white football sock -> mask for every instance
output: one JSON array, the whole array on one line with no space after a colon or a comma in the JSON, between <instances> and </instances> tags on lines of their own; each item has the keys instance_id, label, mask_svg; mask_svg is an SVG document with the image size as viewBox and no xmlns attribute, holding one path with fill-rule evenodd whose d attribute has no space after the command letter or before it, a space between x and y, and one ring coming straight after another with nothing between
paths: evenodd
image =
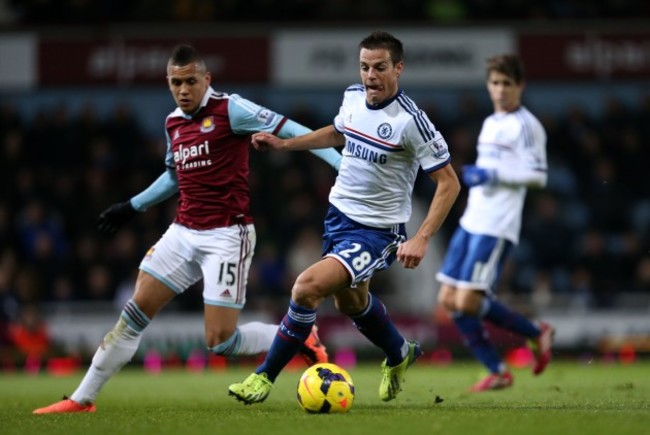
<instances>
[{"instance_id":1,"label":"white football sock","mask_svg":"<svg viewBox=\"0 0 650 435\"><path fill-rule=\"evenodd\" d=\"M237 355L256 355L269 350L278 330L278 325L266 324L259 322L249 322L238 327L241 335L241 339Z\"/></svg>"},{"instance_id":2,"label":"white football sock","mask_svg":"<svg viewBox=\"0 0 650 435\"><path fill-rule=\"evenodd\" d=\"M132 359L141 341L142 333L135 331L129 327L124 319L121 317L115 326L104 338L101 344L97 350L92 360L92 364L78 387L70 397L74 402L85 404L94 402L101 389L107 381L127 363Z\"/></svg>"},{"instance_id":3,"label":"white football sock","mask_svg":"<svg viewBox=\"0 0 650 435\"><path fill-rule=\"evenodd\" d=\"M228 357L233 356L243 355L247 356L252 355L256 355L269 350L274 339L279 325L266 324L259 322L251 322L240 326L236 329L232 336L220 344L208 349L215 354Z\"/></svg>"}]
</instances>

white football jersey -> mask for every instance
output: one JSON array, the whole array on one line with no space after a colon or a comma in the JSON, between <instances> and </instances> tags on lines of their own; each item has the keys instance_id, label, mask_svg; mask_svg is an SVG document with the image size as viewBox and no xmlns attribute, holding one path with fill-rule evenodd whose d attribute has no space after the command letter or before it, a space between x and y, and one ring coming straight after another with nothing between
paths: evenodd
<instances>
[{"instance_id":1,"label":"white football jersey","mask_svg":"<svg viewBox=\"0 0 650 435\"><path fill-rule=\"evenodd\" d=\"M393 225L407 222L411 214L411 195L419 166L428 174L448 164L450 160L447 144L423 111L419 110L415 103L401 91L393 98L377 106L369 106L366 101L364 86L355 85L346 89L341 107L334 121L335 129L346 137L338 176L329 196L330 202L350 218L361 224L378 228L388 228Z\"/></svg>"},{"instance_id":2,"label":"white football jersey","mask_svg":"<svg viewBox=\"0 0 650 435\"><path fill-rule=\"evenodd\" d=\"M536 117L522 106L518 110L508 113L500 113L494 114L485 119L478 140L476 166L495 170L506 178L508 174L527 172L547 172L546 141L546 132ZM527 189L524 185L487 184L475 186L470 189L466 208L460 220L461 226L471 233L484 234L507 239L516 244L519 240L523 208Z\"/></svg>"}]
</instances>

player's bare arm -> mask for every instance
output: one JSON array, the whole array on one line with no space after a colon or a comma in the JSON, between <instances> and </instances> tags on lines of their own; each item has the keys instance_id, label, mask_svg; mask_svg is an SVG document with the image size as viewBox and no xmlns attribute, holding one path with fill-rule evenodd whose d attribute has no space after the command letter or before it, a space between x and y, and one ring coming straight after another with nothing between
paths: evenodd
<instances>
[{"instance_id":1,"label":"player's bare arm","mask_svg":"<svg viewBox=\"0 0 650 435\"><path fill-rule=\"evenodd\" d=\"M429 174L430 178L436 183L437 187L428 212L417 233L411 238L399 246L397 252L397 260L406 268L416 268L424 257L427 251L429 239L437 232L446 218L458 195L460 190L460 184L455 172L450 164L440 169Z\"/></svg>"},{"instance_id":2,"label":"player's bare arm","mask_svg":"<svg viewBox=\"0 0 650 435\"><path fill-rule=\"evenodd\" d=\"M287 151L293 151L328 148L338 146L344 144L344 136L336 131L332 124L304 135L285 139L281 139L272 134L264 132L255 133L252 137L252 143L255 149L262 151L269 149L273 149Z\"/></svg>"},{"instance_id":3,"label":"player's bare arm","mask_svg":"<svg viewBox=\"0 0 650 435\"><path fill-rule=\"evenodd\" d=\"M259 151L266 151L270 149L281 149L281 144L284 140L270 133L264 132L259 132L252 135L251 142L254 148Z\"/></svg>"}]
</instances>

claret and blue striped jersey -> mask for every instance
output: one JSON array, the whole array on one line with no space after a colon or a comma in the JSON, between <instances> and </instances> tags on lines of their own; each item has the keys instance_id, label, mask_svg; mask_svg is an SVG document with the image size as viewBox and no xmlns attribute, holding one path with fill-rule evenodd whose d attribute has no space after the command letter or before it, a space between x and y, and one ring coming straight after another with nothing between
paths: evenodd
<instances>
[{"instance_id":1,"label":"claret and blue striped jersey","mask_svg":"<svg viewBox=\"0 0 650 435\"><path fill-rule=\"evenodd\" d=\"M194 115L186 115L178 108L168 115L165 124L167 139L166 167L175 170L178 181L179 199L175 221L191 229L207 229L253 222L249 210L250 197L248 180L249 164L250 134L260 131L278 133L287 118L234 94L219 93L209 88L204 97L199 110Z\"/></svg>"},{"instance_id":2,"label":"claret and blue striped jersey","mask_svg":"<svg viewBox=\"0 0 650 435\"><path fill-rule=\"evenodd\" d=\"M334 128L346 138L340 170L329 197L330 202L348 217L364 225L380 228L386 228L409 221L411 213L411 195L419 166L428 174L450 163L447 143L422 110L400 90L395 97L377 106L367 104L363 85L355 85L346 89L341 107L334 121Z\"/></svg>"}]
</instances>

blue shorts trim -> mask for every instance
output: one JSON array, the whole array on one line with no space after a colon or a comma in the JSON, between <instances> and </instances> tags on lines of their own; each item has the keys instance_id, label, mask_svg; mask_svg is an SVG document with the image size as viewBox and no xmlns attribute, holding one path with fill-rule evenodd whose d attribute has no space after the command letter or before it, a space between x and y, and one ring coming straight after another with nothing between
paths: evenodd
<instances>
[{"instance_id":1,"label":"blue shorts trim","mask_svg":"<svg viewBox=\"0 0 650 435\"><path fill-rule=\"evenodd\" d=\"M405 241L407 237L404 223L388 228L374 228L359 223L349 218L334 206L330 205L325 219L322 252L324 257L332 257L337 259L348 271L351 277L351 287L355 287L358 283L368 280L378 271L388 269L395 260L395 254L399 244Z\"/></svg>"}]
</instances>

